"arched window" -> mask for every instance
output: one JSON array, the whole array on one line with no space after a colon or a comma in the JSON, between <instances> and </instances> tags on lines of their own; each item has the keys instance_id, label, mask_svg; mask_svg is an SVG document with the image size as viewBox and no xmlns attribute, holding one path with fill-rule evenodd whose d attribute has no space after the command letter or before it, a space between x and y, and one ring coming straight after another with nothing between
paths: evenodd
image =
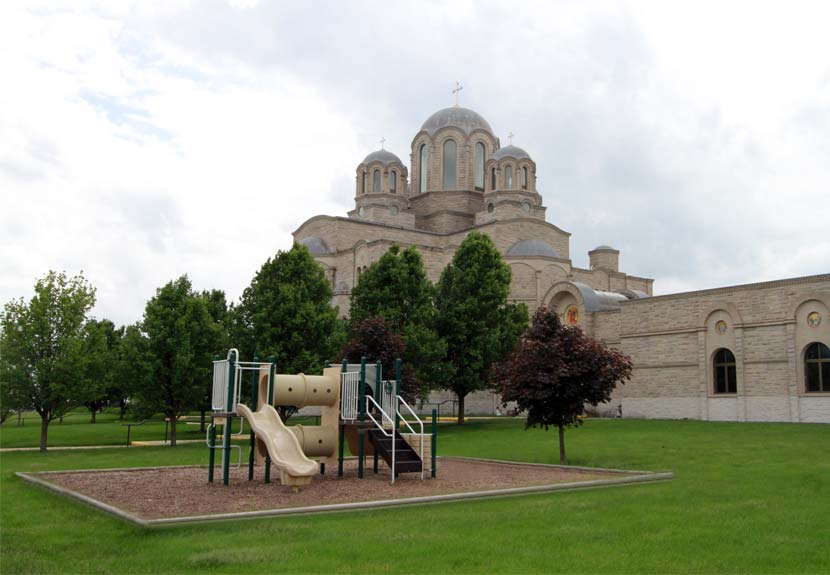
<instances>
[{"instance_id":1,"label":"arched window","mask_svg":"<svg viewBox=\"0 0 830 575\"><path fill-rule=\"evenodd\" d=\"M826 345L816 341L808 346L805 353L805 379L806 385L805 390L808 392L830 392L830 348Z\"/></svg>"},{"instance_id":2,"label":"arched window","mask_svg":"<svg viewBox=\"0 0 830 575\"><path fill-rule=\"evenodd\" d=\"M484 186L484 180L485 174L484 170L485 158L485 148L483 142L477 142L475 148L475 164L474 168L475 184L476 189L483 190Z\"/></svg>"},{"instance_id":3,"label":"arched window","mask_svg":"<svg viewBox=\"0 0 830 575\"><path fill-rule=\"evenodd\" d=\"M425 144L422 144L420 148L419 158L419 171L420 183L419 192L422 193L426 192L427 182L427 172L428 168L427 163L427 149Z\"/></svg>"},{"instance_id":4,"label":"arched window","mask_svg":"<svg viewBox=\"0 0 830 575\"><path fill-rule=\"evenodd\" d=\"M381 175L380 170L376 169L373 173L373 192L378 194L381 190Z\"/></svg>"},{"instance_id":5,"label":"arched window","mask_svg":"<svg viewBox=\"0 0 830 575\"><path fill-rule=\"evenodd\" d=\"M495 190L496 188L496 169L494 166L491 171L491 190Z\"/></svg>"},{"instance_id":6,"label":"arched window","mask_svg":"<svg viewBox=\"0 0 830 575\"><path fill-rule=\"evenodd\" d=\"M505 189L511 189L513 184L513 174L511 165L505 168Z\"/></svg>"},{"instance_id":7,"label":"arched window","mask_svg":"<svg viewBox=\"0 0 830 575\"><path fill-rule=\"evenodd\" d=\"M366 192L366 173L362 171L361 175L360 184L360 194L365 194Z\"/></svg>"},{"instance_id":8,"label":"arched window","mask_svg":"<svg viewBox=\"0 0 830 575\"><path fill-rule=\"evenodd\" d=\"M715 353L714 360L714 394L732 394L736 393L736 361L734 355L729 349L721 348Z\"/></svg>"},{"instance_id":9,"label":"arched window","mask_svg":"<svg viewBox=\"0 0 830 575\"><path fill-rule=\"evenodd\" d=\"M395 194L396 192L396 173L393 169L389 174L389 189L390 193Z\"/></svg>"},{"instance_id":10,"label":"arched window","mask_svg":"<svg viewBox=\"0 0 830 575\"><path fill-rule=\"evenodd\" d=\"M522 184L522 189L528 189L528 171L527 167L522 167L522 179L521 186Z\"/></svg>"},{"instance_id":11,"label":"arched window","mask_svg":"<svg viewBox=\"0 0 830 575\"><path fill-rule=\"evenodd\" d=\"M456 188L456 150L457 152L456 141L449 139L443 143L443 178L442 183L445 190Z\"/></svg>"}]
</instances>

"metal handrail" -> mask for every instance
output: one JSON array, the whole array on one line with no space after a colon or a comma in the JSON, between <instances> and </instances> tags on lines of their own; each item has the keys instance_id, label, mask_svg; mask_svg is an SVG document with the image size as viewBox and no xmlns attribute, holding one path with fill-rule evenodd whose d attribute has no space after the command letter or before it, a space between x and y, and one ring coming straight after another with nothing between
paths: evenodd
<instances>
[{"instance_id":1,"label":"metal handrail","mask_svg":"<svg viewBox=\"0 0 830 575\"><path fill-rule=\"evenodd\" d=\"M403 404L420 425L420 433L416 434L414 430L407 420L404 418L399 409L395 409L397 414L410 431L412 435L420 435L420 451L419 455L421 459L421 480L425 479L424 478L424 429L423 422L405 400L401 396L397 395L395 397L398 403L398 405Z\"/></svg>"},{"instance_id":2,"label":"metal handrail","mask_svg":"<svg viewBox=\"0 0 830 575\"><path fill-rule=\"evenodd\" d=\"M210 440L210 434L211 428L215 427L215 424L211 423L206 429L206 444L208 448L215 449L224 449L224 445L211 445ZM238 454L238 460L236 466L237 470L241 467L242 455L242 450L241 446L232 444L230 446L230 450L236 449Z\"/></svg>"},{"instance_id":3,"label":"metal handrail","mask_svg":"<svg viewBox=\"0 0 830 575\"><path fill-rule=\"evenodd\" d=\"M392 462L391 466L392 470L392 478L391 483L394 484L396 472L395 471L396 453L395 444L396 440L395 435L395 424L394 419L387 414L372 396L368 395L366 397L367 407L366 414L380 431L386 436L392 438ZM387 432L383 425L378 422L371 413L369 406L370 401L382 415L381 420L388 419L392 426L391 432Z\"/></svg>"}]
</instances>

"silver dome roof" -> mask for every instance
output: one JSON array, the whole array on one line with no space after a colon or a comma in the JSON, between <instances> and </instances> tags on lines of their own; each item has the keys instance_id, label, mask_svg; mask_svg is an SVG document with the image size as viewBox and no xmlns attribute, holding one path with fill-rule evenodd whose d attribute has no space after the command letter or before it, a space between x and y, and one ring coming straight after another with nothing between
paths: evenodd
<instances>
[{"instance_id":1,"label":"silver dome roof","mask_svg":"<svg viewBox=\"0 0 830 575\"><path fill-rule=\"evenodd\" d=\"M607 245L600 245L590 251L607 250L612 250L617 251L616 249L611 246Z\"/></svg>"},{"instance_id":2,"label":"silver dome roof","mask_svg":"<svg viewBox=\"0 0 830 575\"><path fill-rule=\"evenodd\" d=\"M402 163L399 157L392 153L384 149L380 149L372 152L363 159L362 164L368 164L372 162L378 161L384 164L397 163Z\"/></svg>"},{"instance_id":3,"label":"silver dome roof","mask_svg":"<svg viewBox=\"0 0 830 575\"><path fill-rule=\"evenodd\" d=\"M474 111L463 107L450 107L438 111L431 115L424 123L421 129L432 135L444 127L456 127L468 134L472 133L475 129L482 129L492 134L492 130L489 124L481 115Z\"/></svg>"},{"instance_id":4,"label":"silver dome roof","mask_svg":"<svg viewBox=\"0 0 830 575\"><path fill-rule=\"evenodd\" d=\"M523 149L512 145L508 145L497 150L492 156L492 159L499 160L505 157L511 157L517 159L531 159L530 155Z\"/></svg>"},{"instance_id":5,"label":"silver dome roof","mask_svg":"<svg viewBox=\"0 0 830 575\"><path fill-rule=\"evenodd\" d=\"M522 240L512 245L508 250L506 256L538 256L558 258L560 254L549 244L542 240L533 239L531 240Z\"/></svg>"},{"instance_id":6,"label":"silver dome roof","mask_svg":"<svg viewBox=\"0 0 830 575\"><path fill-rule=\"evenodd\" d=\"M299 243L307 247L312 255L325 255L331 253L325 241L317 237L307 237L299 240Z\"/></svg>"}]
</instances>

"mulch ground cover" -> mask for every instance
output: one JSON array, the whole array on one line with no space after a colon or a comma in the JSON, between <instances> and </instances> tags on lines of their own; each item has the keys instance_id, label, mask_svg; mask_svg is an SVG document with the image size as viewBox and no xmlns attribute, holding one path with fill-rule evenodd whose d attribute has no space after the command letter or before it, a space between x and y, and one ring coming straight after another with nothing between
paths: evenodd
<instances>
[{"instance_id":1,"label":"mulch ground cover","mask_svg":"<svg viewBox=\"0 0 830 575\"><path fill-rule=\"evenodd\" d=\"M217 467L214 483L208 483L208 469L204 467L174 467L146 469L60 472L39 476L49 482L128 512L143 519L156 519L295 508L452 494L620 478L619 473L450 458L441 458L438 462L436 478L427 477L422 481L417 473L400 475L392 485L390 470L382 464L377 475L372 472L371 460L366 467L363 480L357 477L357 460L346 460L343 477L338 477L335 470L328 470L325 475L316 476L311 484L298 490L279 484L279 471L272 469L272 483L264 484L262 467L256 468L253 482L248 480L246 467L231 470L230 485L224 486L221 481L221 472Z\"/></svg>"}]
</instances>

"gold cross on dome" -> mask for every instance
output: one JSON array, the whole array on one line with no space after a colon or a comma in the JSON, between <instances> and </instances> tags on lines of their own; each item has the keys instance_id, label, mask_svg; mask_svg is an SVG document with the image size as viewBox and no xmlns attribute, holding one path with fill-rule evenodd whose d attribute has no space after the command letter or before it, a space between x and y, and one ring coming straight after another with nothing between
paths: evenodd
<instances>
[{"instance_id":1,"label":"gold cross on dome","mask_svg":"<svg viewBox=\"0 0 830 575\"><path fill-rule=\"evenodd\" d=\"M510 145L512 145L512 142L514 135L512 131L508 134L509 144Z\"/></svg>"},{"instance_id":2,"label":"gold cross on dome","mask_svg":"<svg viewBox=\"0 0 830 575\"><path fill-rule=\"evenodd\" d=\"M455 96L455 106L458 107L459 105L459 93L463 88L463 87L457 80L455 87L452 91L452 92Z\"/></svg>"},{"instance_id":3,"label":"gold cross on dome","mask_svg":"<svg viewBox=\"0 0 830 575\"><path fill-rule=\"evenodd\" d=\"M382 150L385 149L384 146L385 141L386 141L385 137L382 137L380 140L381 148Z\"/></svg>"}]
</instances>

